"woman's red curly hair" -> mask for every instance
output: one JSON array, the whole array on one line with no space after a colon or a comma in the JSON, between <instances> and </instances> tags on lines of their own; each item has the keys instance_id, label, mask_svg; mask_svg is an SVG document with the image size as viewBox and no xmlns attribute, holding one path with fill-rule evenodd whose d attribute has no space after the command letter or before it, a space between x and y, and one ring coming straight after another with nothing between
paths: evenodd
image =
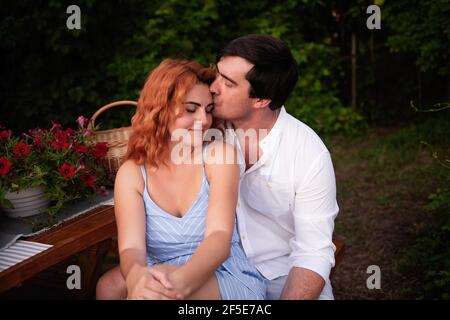
<instances>
[{"instance_id":1,"label":"woman's red curly hair","mask_svg":"<svg viewBox=\"0 0 450 320\"><path fill-rule=\"evenodd\" d=\"M137 110L131 121L132 127L132 132L129 139L127 152L125 156L125 160L132 159L139 165L145 163L149 164L152 168L158 168L160 164L165 164L168 157L168 143L170 139L169 125L183 111L181 107L187 94L196 84L201 83L209 85L215 80L215 73L211 68L206 68L194 61L166 59L161 62L148 76L142 90L138 101Z\"/></svg>"}]
</instances>

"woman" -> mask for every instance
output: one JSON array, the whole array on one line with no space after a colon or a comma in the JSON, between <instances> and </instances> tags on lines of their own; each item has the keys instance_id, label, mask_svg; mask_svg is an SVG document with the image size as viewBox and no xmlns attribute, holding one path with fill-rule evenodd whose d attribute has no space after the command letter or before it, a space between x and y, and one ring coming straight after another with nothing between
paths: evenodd
<instances>
[{"instance_id":1,"label":"woman","mask_svg":"<svg viewBox=\"0 0 450 320\"><path fill-rule=\"evenodd\" d=\"M227 154L237 155L232 147L220 141L203 144L203 135L212 123L213 100L209 88L215 77L213 71L191 61L164 60L149 76L140 95L137 112L132 121L133 132L130 138L126 160L117 173L114 194L121 272L116 267L105 279L113 279L113 285L100 281L97 287L97 298L168 299L265 299L265 286L263 278L247 260L240 246L235 224L235 211L239 178L239 169L236 161L227 164ZM116 288L114 295L111 286Z\"/></svg>"}]
</instances>

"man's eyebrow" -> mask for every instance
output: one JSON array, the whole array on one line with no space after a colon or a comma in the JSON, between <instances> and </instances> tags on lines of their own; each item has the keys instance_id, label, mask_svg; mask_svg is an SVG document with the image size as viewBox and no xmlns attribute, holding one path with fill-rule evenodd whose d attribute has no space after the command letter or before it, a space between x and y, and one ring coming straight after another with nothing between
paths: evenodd
<instances>
[{"instance_id":1,"label":"man's eyebrow","mask_svg":"<svg viewBox=\"0 0 450 320\"><path fill-rule=\"evenodd\" d=\"M237 82L233 80L225 75L221 73L218 67L218 65L216 65L216 67L217 73L221 75L222 77L236 85L238 85Z\"/></svg>"}]
</instances>

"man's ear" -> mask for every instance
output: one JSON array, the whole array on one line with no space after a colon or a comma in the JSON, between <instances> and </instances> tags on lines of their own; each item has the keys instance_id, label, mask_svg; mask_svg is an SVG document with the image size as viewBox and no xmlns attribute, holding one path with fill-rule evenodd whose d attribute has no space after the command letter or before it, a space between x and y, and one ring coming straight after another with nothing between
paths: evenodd
<instances>
[{"instance_id":1,"label":"man's ear","mask_svg":"<svg viewBox=\"0 0 450 320\"><path fill-rule=\"evenodd\" d=\"M255 100L254 107L257 109L261 109L269 106L271 102L271 99L267 99L257 98Z\"/></svg>"}]
</instances>

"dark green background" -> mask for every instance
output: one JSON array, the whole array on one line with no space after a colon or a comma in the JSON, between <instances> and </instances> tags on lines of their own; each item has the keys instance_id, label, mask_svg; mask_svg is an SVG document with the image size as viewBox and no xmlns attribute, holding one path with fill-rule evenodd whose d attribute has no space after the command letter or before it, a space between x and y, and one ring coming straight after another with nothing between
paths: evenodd
<instances>
[{"instance_id":1,"label":"dark green background","mask_svg":"<svg viewBox=\"0 0 450 320\"><path fill-rule=\"evenodd\" d=\"M409 106L412 99L417 106L430 105L448 100L450 84L449 77L450 1L376 1L382 11L381 30L368 30L366 9L373 1L264 1L167 0L147 1L142 0L28 1L2 1L0 13L0 38L1 70L0 102L3 109L0 124L19 132L38 126L47 126L50 120L58 121L67 126L75 126L74 120L82 114L88 117L101 106L116 100L129 99L136 100L147 74L165 57L182 57L199 60L206 65L214 61L216 52L230 40L238 36L251 33L264 33L280 37L289 44L300 66L300 78L294 93L287 104L289 111L320 132L339 132L356 133L367 125L388 125L417 121L418 117ZM357 104L351 107L351 33L357 38ZM128 109L121 112L113 110L99 119L106 126L113 127L126 123L133 111ZM66 9L72 3L81 8L81 30L68 30Z\"/></svg>"}]
</instances>

